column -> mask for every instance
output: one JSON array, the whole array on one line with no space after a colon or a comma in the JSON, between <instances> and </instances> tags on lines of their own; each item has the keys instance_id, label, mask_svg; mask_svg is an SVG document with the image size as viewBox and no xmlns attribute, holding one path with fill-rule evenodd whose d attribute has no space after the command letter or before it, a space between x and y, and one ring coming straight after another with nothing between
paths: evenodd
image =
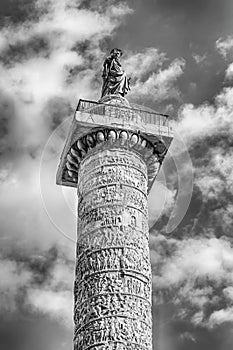
<instances>
[{"instance_id":1,"label":"column","mask_svg":"<svg viewBox=\"0 0 233 350\"><path fill-rule=\"evenodd\" d=\"M123 146L120 141L105 143L101 147L95 146L89 151L79 165L77 186L78 198L78 220L76 270L74 292L75 303L74 312L75 331L74 344L76 350L133 350L137 349L152 350L151 285L151 272L148 241L149 237L148 223L147 182L147 166L141 154L135 149Z\"/></svg>"}]
</instances>

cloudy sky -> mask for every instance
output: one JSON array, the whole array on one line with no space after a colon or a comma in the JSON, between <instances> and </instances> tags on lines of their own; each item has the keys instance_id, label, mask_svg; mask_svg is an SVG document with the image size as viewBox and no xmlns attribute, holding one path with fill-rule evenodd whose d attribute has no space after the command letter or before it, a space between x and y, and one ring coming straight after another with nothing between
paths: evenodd
<instances>
[{"instance_id":1,"label":"cloudy sky","mask_svg":"<svg viewBox=\"0 0 233 350\"><path fill-rule=\"evenodd\" d=\"M160 350L231 350L233 342L233 203L233 172L232 168L233 150L233 85L233 0L131 0L125 1L81 0L2 0L0 4L0 115L1 149L0 178L1 183L0 212L1 229L0 244L0 348L4 350L72 350L72 297L75 243L75 211L76 201L74 189L63 189L55 185L55 175L59 157L74 109L79 98L98 100L100 96L102 61L112 47L121 47L125 53L122 59L125 69L132 78L133 86L128 97L130 101L150 107L169 115L175 131L175 137L171 149L150 195L150 238L153 273L153 290L154 348Z\"/></svg>"}]
</instances>

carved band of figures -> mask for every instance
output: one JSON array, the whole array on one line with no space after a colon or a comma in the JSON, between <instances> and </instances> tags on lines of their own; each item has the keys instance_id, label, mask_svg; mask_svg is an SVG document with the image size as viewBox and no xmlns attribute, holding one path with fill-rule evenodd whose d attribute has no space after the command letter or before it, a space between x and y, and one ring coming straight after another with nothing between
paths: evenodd
<instances>
[{"instance_id":1,"label":"carved band of figures","mask_svg":"<svg viewBox=\"0 0 233 350\"><path fill-rule=\"evenodd\" d=\"M127 312L117 312L116 310L112 309L110 313L110 310L108 315L100 315L98 316L93 314L92 310L97 310L99 309L93 307L90 312L91 312L90 318L86 317L86 318L82 317L83 315L79 313L79 314L74 317L74 319L76 322L75 333L79 334L80 333L93 324L96 324L96 322L100 322L103 320L114 318L115 319L124 319L128 321L134 322L135 321L139 321L147 327L151 327L151 308L146 308L148 309L142 308L142 310L138 310L137 314L137 316L135 312L133 317L131 314L127 314ZM85 307L84 309L83 307L84 312L86 311Z\"/></svg>"},{"instance_id":2,"label":"carved band of figures","mask_svg":"<svg viewBox=\"0 0 233 350\"><path fill-rule=\"evenodd\" d=\"M92 230L96 228L97 231L100 228L104 228L116 226L121 230L125 230L126 227L130 227L136 230L144 232L144 234L148 236L148 218L146 214L134 208L130 207L114 206L116 207L100 208L95 208L90 212L85 214L81 221L78 217L78 234L87 232Z\"/></svg>"},{"instance_id":3,"label":"carved band of figures","mask_svg":"<svg viewBox=\"0 0 233 350\"><path fill-rule=\"evenodd\" d=\"M91 209L91 207L89 207L89 211L84 211L80 213L78 213L79 219L80 222L84 222L83 225L88 225L89 223L95 221L93 222L99 221L107 223L108 222L114 225L125 224L127 224L135 227L138 226L138 220L136 216L132 215L128 216L126 210L122 211L122 204L117 204L111 203L106 208L106 205L98 206L95 208ZM147 210L139 208L136 206L132 205L128 205L126 209L136 210L139 212L138 213L147 217ZM103 220L105 219L107 214L107 220Z\"/></svg>"},{"instance_id":4,"label":"carved band of figures","mask_svg":"<svg viewBox=\"0 0 233 350\"><path fill-rule=\"evenodd\" d=\"M151 284L146 280L140 280L137 276L129 275L124 275L123 279L119 271L115 273L110 273L110 272L100 275L93 276L91 279L82 283L81 284L79 280L75 279L74 290L75 300L81 304L84 301L100 294L117 293L124 293L138 296L148 300L151 303Z\"/></svg>"},{"instance_id":5,"label":"carved band of figures","mask_svg":"<svg viewBox=\"0 0 233 350\"><path fill-rule=\"evenodd\" d=\"M89 303L91 303L93 299L94 299L105 296L107 298L108 296L119 295L119 294L123 297L128 297L136 299L140 299L151 307L151 303L149 299L142 296L138 294L129 293L114 293L116 292L112 293L108 292L109 293L101 293L96 295L96 294L87 299L83 300L80 304L79 297L75 294L74 293L75 299L74 298L75 307L77 303L77 308L80 309L82 308L84 304ZM75 314L74 317L76 316ZM137 280L136 282L138 282Z\"/></svg>"},{"instance_id":6,"label":"carved band of figures","mask_svg":"<svg viewBox=\"0 0 233 350\"><path fill-rule=\"evenodd\" d=\"M83 216L85 212L90 212L95 204L95 208L105 207L111 205L124 205L124 203L130 203L132 207L136 208L147 215L147 199L144 193L133 188L127 187L117 184L118 185L113 185L102 187L98 189L92 190L90 189L89 193L85 195L79 199L78 213L80 218Z\"/></svg>"},{"instance_id":7,"label":"carved band of figures","mask_svg":"<svg viewBox=\"0 0 233 350\"><path fill-rule=\"evenodd\" d=\"M76 265L76 275L78 279L82 280L87 278L87 275L91 276L96 273L100 273L108 270L115 271L119 270L120 271L124 270L135 271L135 273L141 274L147 277L150 272L149 268L150 264L148 251L140 251L140 253L127 249L126 250L123 246L119 249L113 249L109 248L101 251L98 251L83 257L80 262L78 258Z\"/></svg>"},{"instance_id":8,"label":"carved band of figures","mask_svg":"<svg viewBox=\"0 0 233 350\"><path fill-rule=\"evenodd\" d=\"M107 185L110 186L124 186L125 188L129 187L130 188L135 189L143 193L145 193L147 189L145 187L145 180L136 177L132 178L128 177L129 178L119 176L113 177L114 176L109 177L101 176L101 174L96 177L94 173L92 178L88 178L88 176L83 186L83 194L89 194L90 190L91 187L93 191L94 190L97 190Z\"/></svg>"},{"instance_id":9,"label":"carved band of figures","mask_svg":"<svg viewBox=\"0 0 233 350\"><path fill-rule=\"evenodd\" d=\"M94 324L95 326L97 321L99 323L101 322L110 319L118 320L120 319L124 319L127 321L135 322L135 321L139 322L138 321L142 324L144 324L144 330L146 327L150 328L151 326L151 324L146 322L143 320L139 318L133 317L119 313L116 312L112 314L114 315L107 316L103 316L96 318L90 319L92 320L87 320L87 323L81 324L83 325L78 328L77 326L75 329L75 333L79 334L83 331L84 331L88 328L89 328ZM149 312L148 313L149 315Z\"/></svg>"},{"instance_id":10,"label":"carved band of figures","mask_svg":"<svg viewBox=\"0 0 233 350\"><path fill-rule=\"evenodd\" d=\"M76 261L77 265L84 262L84 263L89 259L93 259L93 255L100 254L102 255L105 251L108 251L108 253L112 258L113 261L117 258L124 254L127 256L127 252L131 250L133 250L133 254L140 256L140 258L148 259L148 247L138 246L139 247L123 245L111 246L106 247L104 246L96 248L95 246L91 247L90 246L85 249L83 245L79 246L81 245L77 244L77 248ZM147 253L145 256L145 252Z\"/></svg>"},{"instance_id":11,"label":"carved band of figures","mask_svg":"<svg viewBox=\"0 0 233 350\"><path fill-rule=\"evenodd\" d=\"M143 322L139 320L134 319L133 322L131 319L123 317L111 317L107 318L103 318L99 320L89 324L88 326L76 333L74 338L77 349L84 349L89 346L100 343L106 343L106 345L112 342L122 342L126 344L124 345L133 344L143 346L145 350L151 349L151 327Z\"/></svg>"},{"instance_id":12,"label":"carved band of figures","mask_svg":"<svg viewBox=\"0 0 233 350\"><path fill-rule=\"evenodd\" d=\"M118 273L120 272L122 276L122 278L126 276L126 275L130 275L140 280L148 283L149 281L150 283L151 275L149 272L147 276L146 273L146 271L139 272L141 271L134 269L127 268L129 269L121 269L123 270L115 269L105 269L93 272L90 274L86 274L84 278L78 283L86 283L86 281L88 281L92 279L96 276L98 276L98 278L101 274L112 273ZM110 290L112 293L114 286L110 286L111 289ZM78 281L80 281L80 274L77 278Z\"/></svg>"},{"instance_id":13,"label":"carved band of figures","mask_svg":"<svg viewBox=\"0 0 233 350\"><path fill-rule=\"evenodd\" d=\"M140 320L146 324L151 325L151 304L145 299L134 296L129 294L113 293L108 294L104 294L95 296L87 300L81 304L77 302L75 306L76 313L75 311L74 319L76 326L77 331L84 327L91 322L93 322L97 319L109 317L127 317L127 318Z\"/></svg>"},{"instance_id":14,"label":"carved band of figures","mask_svg":"<svg viewBox=\"0 0 233 350\"><path fill-rule=\"evenodd\" d=\"M117 226L113 226L111 227L104 227L96 229L96 226L91 230L82 230L79 234L79 242L77 246L77 256L82 253L85 253L86 249L90 250L91 249L95 250L101 247L101 248L118 246L131 247L136 250L145 249L145 250L149 249L148 246L148 238L149 238L147 234L148 230L139 230L138 226L136 231L134 227L128 226L124 227L124 230L121 230L121 227Z\"/></svg>"},{"instance_id":15,"label":"carved band of figures","mask_svg":"<svg viewBox=\"0 0 233 350\"><path fill-rule=\"evenodd\" d=\"M151 273L147 276L144 274L136 270L124 269L126 270L111 269L107 269L109 270L104 270L96 272L86 276L86 279L80 280L79 278L75 278L75 289L80 289L81 293L82 292L82 288L81 290L82 285L84 286L83 290L84 292L88 292L87 283L93 284L92 283L92 281L96 278L99 280L104 280L104 277L109 276L111 274L112 276L116 275L120 275L123 281L124 280L128 277L132 278L146 284L150 284L151 280ZM120 286L118 286L114 284L108 284L104 287L109 293L113 293ZM97 293L98 294L93 294L95 295L99 294Z\"/></svg>"}]
</instances>

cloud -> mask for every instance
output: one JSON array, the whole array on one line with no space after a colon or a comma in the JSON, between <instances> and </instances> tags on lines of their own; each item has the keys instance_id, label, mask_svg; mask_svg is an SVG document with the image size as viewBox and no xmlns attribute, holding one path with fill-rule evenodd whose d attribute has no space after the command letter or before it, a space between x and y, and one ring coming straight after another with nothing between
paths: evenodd
<instances>
[{"instance_id":1,"label":"cloud","mask_svg":"<svg viewBox=\"0 0 233 350\"><path fill-rule=\"evenodd\" d=\"M209 327L213 324L217 310L222 303L226 303L230 308L232 300L232 289L226 290L222 293L223 286L232 284L233 258L232 246L228 241L214 238L186 239L179 241L173 238L166 238L161 235L156 235L152 241L152 253L153 279L155 294L155 303L161 303L161 295L163 295L162 300L167 298L177 306L177 310L180 319L191 319L196 324Z\"/></svg>"},{"instance_id":2,"label":"cloud","mask_svg":"<svg viewBox=\"0 0 233 350\"><path fill-rule=\"evenodd\" d=\"M0 293L1 297L0 314L7 312L10 316L16 314L22 308L48 316L50 318L64 322L67 326L71 326L72 316L72 299L73 261L69 261L66 257L62 256L61 251L57 254L53 249L48 251L43 255L41 251L39 256L35 254L24 258L14 256L10 257L0 257L0 276L1 280Z\"/></svg>"},{"instance_id":3,"label":"cloud","mask_svg":"<svg viewBox=\"0 0 233 350\"><path fill-rule=\"evenodd\" d=\"M161 271L161 278L157 278L156 283L162 287L166 286L170 288L174 285L178 285L187 278L194 281L199 278L201 279L208 276L212 280L217 280L224 278L224 272L228 275L228 270L225 270L226 263L231 270L233 267L233 258L231 258L232 249L227 242L215 239L195 240L192 239L179 242L176 242L178 248L170 259L167 260ZM231 278L229 273L228 278Z\"/></svg>"},{"instance_id":4,"label":"cloud","mask_svg":"<svg viewBox=\"0 0 233 350\"><path fill-rule=\"evenodd\" d=\"M48 316L56 320L65 322L68 326L72 326L72 314L73 308L72 295L72 291L53 291L49 288L48 290L38 289L33 289L28 292L29 293L28 297L28 301L34 312L38 312Z\"/></svg>"},{"instance_id":5,"label":"cloud","mask_svg":"<svg viewBox=\"0 0 233 350\"><path fill-rule=\"evenodd\" d=\"M196 63L199 64L203 64L204 62L207 58L207 54L201 55L197 54L193 54L192 56Z\"/></svg>"},{"instance_id":6,"label":"cloud","mask_svg":"<svg viewBox=\"0 0 233 350\"><path fill-rule=\"evenodd\" d=\"M196 183L201 190L204 197L203 201L214 200L220 201L223 193L226 192L233 194L233 187L232 183L233 179L232 162L233 153L230 147L227 151L217 145L213 149L213 147L208 150L208 156L209 160L208 163L202 166L200 165L197 170ZM227 147L227 138L225 141Z\"/></svg>"},{"instance_id":7,"label":"cloud","mask_svg":"<svg viewBox=\"0 0 233 350\"><path fill-rule=\"evenodd\" d=\"M1 257L0 257L0 277L1 281L0 292L1 299L0 310L1 313L11 313L17 310L18 306L17 305L17 300L21 290L25 288L25 286L29 284L32 279L32 273L25 268L23 263L18 263L12 259L13 260Z\"/></svg>"},{"instance_id":8,"label":"cloud","mask_svg":"<svg viewBox=\"0 0 233 350\"><path fill-rule=\"evenodd\" d=\"M223 182L220 178L215 175L208 175L205 171L202 177L200 173L200 176L196 179L196 183L201 190L203 194L205 199L213 199L213 198L217 199L220 194L221 194L225 187L224 183Z\"/></svg>"},{"instance_id":9,"label":"cloud","mask_svg":"<svg viewBox=\"0 0 233 350\"><path fill-rule=\"evenodd\" d=\"M233 76L233 63L231 63L228 67L226 71L226 75L225 76L226 80L232 80Z\"/></svg>"},{"instance_id":10,"label":"cloud","mask_svg":"<svg viewBox=\"0 0 233 350\"><path fill-rule=\"evenodd\" d=\"M153 71L145 80L142 79L143 75L143 71L139 69L139 78L137 79L132 91L130 94L130 97L135 98L139 98L145 100L156 100L156 103L171 99L179 100L181 96L179 89L175 85L176 82L183 73L185 65L185 61L182 59L177 59L172 61L170 65L166 68L162 69L161 68L156 72ZM146 74L146 67L144 68L142 65L142 69L144 69ZM135 72L137 69L135 66Z\"/></svg>"},{"instance_id":11,"label":"cloud","mask_svg":"<svg viewBox=\"0 0 233 350\"><path fill-rule=\"evenodd\" d=\"M176 130L180 135L184 135L185 142L189 145L195 142L203 140L206 136L216 135L219 133L232 130L232 123L231 123L233 111L233 104L232 102L233 90L230 86L222 90L215 98L214 104L206 103L201 105L197 107L191 104L186 104L182 106L179 112L179 118Z\"/></svg>"},{"instance_id":12,"label":"cloud","mask_svg":"<svg viewBox=\"0 0 233 350\"><path fill-rule=\"evenodd\" d=\"M50 43L50 50L55 50L61 48L72 49L77 42L94 39L94 37L98 40L97 36L103 37L111 34L116 27L120 24L122 17L133 12L127 5L122 3L118 4L116 3L106 7L104 11L101 9L93 9L93 10L81 8L80 9L81 1L63 0L58 3L53 0L48 1L38 0L35 2L39 15L39 20L28 20L16 25L14 24L2 29L1 40L1 48L6 49L6 41L7 39L8 46L26 42L37 38L38 37L44 37Z\"/></svg>"},{"instance_id":13,"label":"cloud","mask_svg":"<svg viewBox=\"0 0 233 350\"><path fill-rule=\"evenodd\" d=\"M221 309L216 311L211 314L209 321L209 326L211 327L215 327L227 322L233 322L233 308L231 307L226 309Z\"/></svg>"},{"instance_id":14,"label":"cloud","mask_svg":"<svg viewBox=\"0 0 233 350\"><path fill-rule=\"evenodd\" d=\"M231 54L233 49L233 38L232 36L228 36L226 39L220 38L216 41L216 48L219 52L224 58L227 58L228 54Z\"/></svg>"},{"instance_id":15,"label":"cloud","mask_svg":"<svg viewBox=\"0 0 233 350\"><path fill-rule=\"evenodd\" d=\"M25 304L29 306L32 310L48 316L53 319L64 322L67 326L71 326L72 322L73 302L73 289L72 285L73 279L73 261L70 262L66 259L59 257L55 260L52 269L49 270L49 276L47 280L41 285L32 284L27 290L27 298Z\"/></svg>"},{"instance_id":16,"label":"cloud","mask_svg":"<svg viewBox=\"0 0 233 350\"><path fill-rule=\"evenodd\" d=\"M183 105L179 112L179 117L176 123L176 131L183 136L193 161L195 176L195 184L201 190L202 196L202 206L200 207L198 217L195 218L195 223L191 230L192 234L197 234L208 235L211 230L217 237L224 236L232 237L231 228L233 223L231 211L232 211L231 203L233 194L232 180L233 176L231 168L232 156L232 125L231 121L233 113L232 97L233 91L232 87L226 87L216 96L213 104L206 103L196 107L192 105Z\"/></svg>"},{"instance_id":17,"label":"cloud","mask_svg":"<svg viewBox=\"0 0 233 350\"><path fill-rule=\"evenodd\" d=\"M180 339L183 341L189 340L193 342L196 342L196 339L192 333L188 332L185 332L180 335Z\"/></svg>"},{"instance_id":18,"label":"cloud","mask_svg":"<svg viewBox=\"0 0 233 350\"><path fill-rule=\"evenodd\" d=\"M128 75L141 80L147 75L159 69L167 59L165 53L159 52L159 50L155 48L151 47L150 48L146 48L144 52L140 52L136 53L128 52L129 57L128 58L124 60L124 68Z\"/></svg>"}]
</instances>

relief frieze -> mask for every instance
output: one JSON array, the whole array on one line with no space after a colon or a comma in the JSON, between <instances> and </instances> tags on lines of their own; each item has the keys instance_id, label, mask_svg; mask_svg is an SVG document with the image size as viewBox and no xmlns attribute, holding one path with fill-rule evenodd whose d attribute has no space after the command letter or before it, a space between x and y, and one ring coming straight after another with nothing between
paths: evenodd
<instances>
[{"instance_id":1,"label":"relief frieze","mask_svg":"<svg viewBox=\"0 0 233 350\"><path fill-rule=\"evenodd\" d=\"M137 343L140 346L145 349L150 349L151 339L151 330L150 326L139 320L126 318L114 317L109 318L101 318L100 320L89 323L89 325L77 333L79 334L75 334L75 342L78 349L85 349L92 345L100 343L122 342L127 344L127 350L128 350L128 345L132 346ZM135 350L135 346L131 348Z\"/></svg>"},{"instance_id":2,"label":"relief frieze","mask_svg":"<svg viewBox=\"0 0 233 350\"><path fill-rule=\"evenodd\" d=\"M78 232L78 239L79 237L77 248L77 257L81 251L88 249L97 249L102 247L123 246L128 247L126 246L132 247L136 250L137 249L142 249L149 252L148 242L148 238L143 231L137 230L133 227L129 226L125 227L111 226L113 227L106 227L95 229L92 231L82 231Z\"/></svg>"},{"instance_id":3,"label":"relief frieze","mask_svg":"<svg viewBox=\"0 0 233 350\"><path fill-rule=\"evenodd\" d=\"M116 205L120 204L124 205L124 203L129 203L129 205L133 206L146 214L147 214L147 199L143 192L137 190L133 188L123 186L120 184L114 184L116 185L107 186L96 189L91 191L79 200L78 211L80 218L86 212L91 211L94 205L96 207L101 206Z\"/></svg>"},{"instance_id":4,"label":"relief frieze","mask_svg":"<svg viewBox=\"0 0 233 350\"><path fill-rule=\"evenodd\" d=\"M147 281L143 281L133 276L123 275L118 272L109 272L99 275L95 275L90 279L81 281L76 278L74 288L75 300L78 300L80 303L96 295L110 293L123 293L138 296L143 298L151 302L151 286L147 279Z\"/></svg>"},{"instance_id":5,"label":"relief frieze","mask_svg":"<svg viewBox=\"0 0 233 350\"><path fill-rule=\"evenodd\" d=\"M75 328L75 347L79 350L98 349L107 350L114 349L119 350L140 349L151 350L151 271L148 241L149 234L148 225L147 188L147 167L143 159L134 152L119 148L106 150L98 149L98 153L92 152L80 163L78 186L79 203L78 208L78 230L74 292L75 310L74 314Z\"/></svg>"},{"instance_id":6,"label":"relief frieze","mask_svg":"<svg viewBox=\"0 0 233 350\"><path fill-rule=\"evenodd\" d=\"M74 318L76 330L80 329L89 323L95 321L95 319L115 316L120 317L124 316L131 318L135 318L151 326L151 304L147 300L138 297L125 294L117 293L118 294L111 293L113 294L101 294L88 299L81 304L78 301L75 305L76 309L76 313Z\"/></svg>"},{"instance_id":7,"label":"relief frieze","mask_svg":"<svg viewBox=\"0 0 233 350\"><path fill-rule=\"evenodd\" d=\"M109 248L91 252L88 254L81 255L81 259L77 259L76 270L76 274L77 278L81 280L87 278L87 275L89 275L100 272L103 270L120 270L118 271L131 270L138 271L146 276L150 273L149 256L143 252L138 253L140 252L122 247L120 248Z\"/></svg>"}]
</instances>

